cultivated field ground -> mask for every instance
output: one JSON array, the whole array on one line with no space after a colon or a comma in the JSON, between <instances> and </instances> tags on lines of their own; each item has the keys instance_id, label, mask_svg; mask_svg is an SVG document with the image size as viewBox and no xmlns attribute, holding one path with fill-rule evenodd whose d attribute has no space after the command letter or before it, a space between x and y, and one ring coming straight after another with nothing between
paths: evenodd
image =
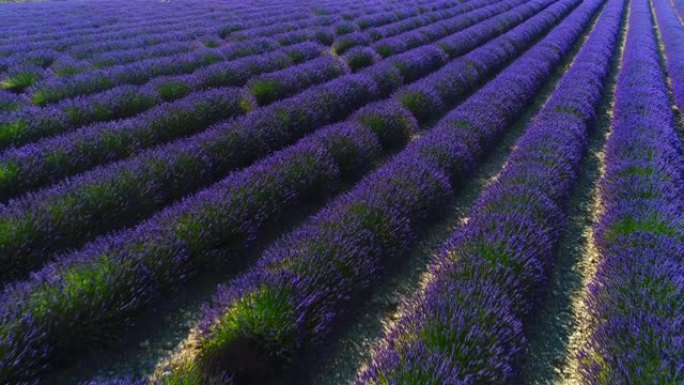
<instances>
[{"instance_id":1,"label":"cultivated field ground","mask_svg":"<svg viewBox=\"0 0 684 385\"><path fill-rule=\"evenodd\" d=\"M173 385L473 385L496 384L565 385L684 385L684 4L684 0L134 0L67 0L0 4L0 384Z\"/></svg>"}]
</instances>

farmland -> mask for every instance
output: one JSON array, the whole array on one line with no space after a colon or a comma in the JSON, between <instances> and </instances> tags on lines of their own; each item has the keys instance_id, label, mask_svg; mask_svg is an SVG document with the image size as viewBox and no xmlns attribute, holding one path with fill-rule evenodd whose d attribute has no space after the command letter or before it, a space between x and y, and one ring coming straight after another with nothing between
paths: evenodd
<instances>
[{"instance_id":1,"label":"farmland","mask_svg":"<svg viewBox=\"0 0 684 385\"><path fill-rule=\"evenodd\" d=\"M280 0L275 2L219 0L109 1L66 0L0 5L0 384L176 385L269 384L439 385L444 384L684 384L684 31L684 0Z\"/></svg>"}]
</instances>

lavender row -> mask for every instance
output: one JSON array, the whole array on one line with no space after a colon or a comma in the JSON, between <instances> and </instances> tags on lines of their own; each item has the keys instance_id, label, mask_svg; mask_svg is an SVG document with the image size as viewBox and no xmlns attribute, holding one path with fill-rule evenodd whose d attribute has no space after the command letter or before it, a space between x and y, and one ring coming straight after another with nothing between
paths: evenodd
<instances>
[{"instance_id":1,"label":"lavender row","mask_svg":"<svg viewBox=\"0 0 684 385\"><path fill-rule=\"evenodd\" d=\"M612 127L605 154L605 172L600 183L600 196L604 211L594 229L595 240L601 259L590 283L586 303L591 318L589 339L580 354L580 371L585 384L675 384L684 382L684 328L684 215L684 154L675 130L675 122L668 94L666 76L662 71L653 17L648 2L633 1L621 69L616 88Z\"/></svg>"},{"instance_id":2,"label":"lavender row","mask_svg":"<svg viewBox=\"0 0 684 385\"><path fill-rule=\"evenodd\" d=\"M220 31L219 35L229 41L240 41L273 36L279 34L289 33L301 29L310 27L310 24L307 19L303 19L284 23L273 23L259 28L249 29L241 29L226 35L224 30ZM316 19L321 21L321 25L331 26L340 19L336 17L331 17L320 17Z\"/></svg>"},{"instance_id":3,"label":"lavender row","mask_svg":"<svg viewBox=\"0 0 684 385\"><path fill-rule=\"evenodd\" d=\"M390 56L393 54L400 53L435 40L437 37L432 35L439 33L445 35L452 34L477 22L487 17L495 15L497 10L503 10L510 9L515 3L515 1L508 1L502 2L495 0L474 0L462 4L446 11L441 11L434 19L444 16L449 16L444 20L432 22L424 27L416 29L413 33L422 36L423 39L415 44L402 50L387 53L384 57ZM371 43L372 37L370 32L362 31L341 35L333 42L332 47L333 51L337 54L342 54L351 48L358 46L365 46ZM394 37L394 39L403 40L401 37L407 34L405 32ZM431 35L419 33L426 30L432 32Z\"/></svg>"},{"instance_id":4,"label":"lavender row","mask_svg":"<svg viewBox=\"0 0 684 385\"><path fill-rule=\"evenodd\" d=\"M433 40L446 37L477 23L490 19L499 14L506 12L519 6L525 1L512 0L514 1L495 2L489 1L482 6L477 8L471 8L472 11L458 17L431 24L421 28L403 33L399 35L383 39L373 43L371 47L382 57L386 57L396 53L403 52L416 46L422 45L425 40ZM469 3L468 4L475 4L475 2Z\"/></svg>"},{"instance_id":5,"label":"lavender row","mask_svg":"<svg viewBox=\"0 0 684 385\"><path fill-rule=\"evenodd\" d=\"M429 269L430 280L417 296L407 304L407 311L384 337L367 368L358 376L356 384L408 383L438 383L442 384L473 383L502 384L511 382L525 350L524 326L540 300L550 272L553 268L555 252L566 217L564 211L566 202L576 183L598 105L603 96L612 61L616 61L619 35L626 4L625 0L610 0L597 20L595 28L547 102L518 141L503 170L494 182L487 187L468 216L469 220L453 234Z\"/></svg>"},{"instance_id":6,"label":"lavender row","mask_svg":"<svg viewBox=\"0 0 684 385\"><path fill-rule=\"evenodd\" d=\"M3 154L0 163L0 168L3 172L0 178L0 200L4 201L30 191L34 188L55 183L66 177L96 166L134 155L145 149L158 144L196 133L218 122L244 114L253 109L255 104L244 98L240 89L228 87L198 92L172 103L164 104L135 118L93 125L63 136L48 139L16 149L11 149Z\"/></svg>"},{"instance_id":7,"label":"lavender row","mask_svg":"<svg viewBox=\"0 0 684 385\"><path fill-rule=\"evenodd\" d=\"M376 28L395 23L417 15L427 11L423 8L417 7L406 8L402 8L395 10L382 12L372 15L365 15L360 17L356 20L356 24L360 30L365 30L371 28ZM434 5L448 7L455 3L442 1Z\"/></svg>"},{"instance_id":8,"label":"lavender row","mask_svg":"<svg viewBox=\"0 0 684 385\"><path fill-rule=\"evenodd\" d=\"M198 47L195 41L170 41L150 47L144 47L131 50L107 52L93 57L91 61L96 68L110 67L115 65L126 64L143 59L155 57L168 56L181 53L186 53Z\"/></svg>"},{"instance_id":9,"label":"lavender row","mask_svg":"<svg viewBox=\"0 0 684 385\"><path fill-rule=\"evenodd\" d=\"M360 28L362 31L366 31L371 40L375 41L392 36L436 22L440 20L452 17L462 12L459 7L465 5L458 1L453 7L433 7L432 12L423 12L415 16L398 21L390 24L368 29Z\"/></svg>"},{"instance_id":10,"label":"lavender row","mask_svg":"<svg viewBox=\"0 0 684 385\"><path fill-rule=\"evenodd\" d=\"M52 75L44 70L50 67L54 76L60 77L73 75L77 73L98 68L110 67L117 64L126 64L140 59L168 56L185 52L201 47L199 41L216 42L218 39L211 39L210 28L201 29L195 28L189 31L190 25L184 24L186 30L180 31L166 32L163 39L147 36L138 38L138 43L145 47L135 48L115 49L98 54L94 54L86 50L80 53L70 54L52 49L36 49L9 57L0 58L0 72L16 72L21 73L21 69L29 65L35 66L33 70L41 77ZM63 62L81 63L81 68L70 68L66 70ZM107 44L99 42L98 46L112 48L111 41ZM126 44L133 44L133 40L129 39ZM16 92L24 90L15 87Z\"/></svg>"},{"instance_id":11,"label":"lavender row","mask_svg":"<svg viewBox=\"0 0 684 385\"><path fill-rule=\"evenodd\" d=\"M396 95L402 104L412 112L420 122L426 121L443 112L456 103L473 84L473 80L498 70L518 55L521 50L530 46L534 40L541 36L555 23L560 20L574 3L565 1L556 2L545 0L533 0L501 15L500 18L488 20L460 33L438 41L437 45L453 57L458 57L471 50L471 52L430 75L422 82L405 87ZM497 37L485 45L477 48L479 38ZM526 20L529 20L516 28L510 29ZM546 11L539 13L545 7Z\"/></svg>"},{"instance_id":12,"label":"lavender row","mask_svg":"<svg viewBox=\"0 0 684 385\"><path fill-rule=\"evenodd\" d=\"M345 73L345 68L336 60L330 57L324 57L305 64L276 72L262 75L251 78L247 83L246 87L249 93L256 101L260 105L266 105L286 97L311 86L331 80Z\"/></svg>"},{"instance_id":13,"label":"lavender row","mask_svg":"<svg viewBox=\"0 0 684 385\"><path fill-rule=\"evenodd\" d=\"M98 70L63 78L49 78L35 84L27 91L31 96L33 103L39 106L44 106L55 103L67 98L101 92L119 85L130 84L144 84L155 77L167 75L178 75L192 72L200 68L222 61L274 50L279 45L274 41L269 44L256 44L252 46L245 45L241 51L236 51L233 45L213 49L209 48L199 49L186 54L175 55L162 58L152 58L129 64L116 66L106 69ZM221 51L226 48L227 54Z\"/></svg>"},{"instance_id":14,"label":"lavender row","mask_svg":"<svg viewBox=\"0 0 684 385\"><path fill-rule=\"evenodd\" d=\"M236 89L226 93L224 88L219 88L193 93L177 101L163 104L134 118L92 125L67 134L46 139L4 152L0 157L0 170L5 170L0 179L0 201L26 193L32 189L50 184L100 165L135 155L147 148L199 132L215 123L251 110L256 104L250 95ZM277 88L270 94L282 97L332 79L343 72L342 67L332 58L324 57L286 70L275 72L266 86L277 87L287 83L288 89ZM237 72L231 72L230 77L226 79L229 84L233 82L243 83L250 75L247 71L273 70L291 64L287 54L279 53L244 61L239 66L224 66L221 71L244 67L244 76L239 76ZM160 79L159 88L165 91L180 94L192 87L183 87L196 79L184 78L182 83L169 79ZM305 44L306 59L319 54L320 48ZM141 100L134 89L131 100ZM219 103L228 109L220 110L210 106L219 107Z\"/></svg>"},{"instance_id":15,"label":"lavender row","mask_svg":"<svg viewBox=\"0 0 684 385\"><path fill-rule=\"evenodd\" d=\"M220 40L211 38L204 32L197 29L193 32L176 30L167 34L172 41L171 43L165 42L158 43L154 40L150 42L150 37L140 37L144 43L156 43L139 49L111 51L86 61L84 55L78 55L74 57L52 50L33 50L22 54L21 58L0 58L0 77L4 78L2 87L15 92L21 92L43 78L68 77L98 68L110 67L116 64L124 64L144 59L157 58L185 53L203 47L217 47L221 45ZM49 67L52 73L45 71Z\"/></svg>"},{"instance_id":16,"label":"lavender row","mask_svg":"<svg viewBox=\"0 0 684 385\"><path fill-rule=\"evenodd\" d=\"M666 56L666 62L668 74L672 81L672 90L675 103L680 111L684 111L684 25L677 16L676 12L671 6L669 0L652 0L658 22L658 26L663 42L664 49Z\"/></svg>"},{"instance_id":17,"label":"lavender row","mask_svg":"<svg viewBox=\"0 0 684 385\"><path fill-rule=\"evenodd\" d=\"M276 27L266 27L269 28L259 33L253 33L254 36L271 36L278 31L279 28L283 28L281 24L276 23ZM285 29L288 29L300 27L308 27L311 23L309 22L302 24L304 22L301 22L293 24L289 27ZM247 36L242 36L241 39L245 38ZM271 24L275 24L273 23L268 23Z\"/></svg>"},{"instance_id":18,"label":"lavender row","mask_svg":"<svg viewBox=\"0 0 684 385\"><path fill-rule=\"evenodd\" d=\"M337 23L333 26L334 32L338 35L344 35L354 32L367 31L375 36L381 35L384 33L393 34L400 33L403 28L410 29L419 27L414 22L417 18L425 19L424 23L432 22L458 14L463 12L463 1L441 1L435 2L427 1L395 9L382 11L371 15L363 15L352 21L345 13L341 16L343 20Z\"/></svg>"},{"instance_id":19,"label":"lavender row","mask_svg":"<svg viewBox=\"0 0 684 385\"><path fill-rule=\"evenodd\" d=\"M395 15L399 18L406 17L414 13L419 12L421 7L428 2L424 1L412 3L407 5L401 4L397 4L389 5L380 1L377 1L352 7L348 4L336 4L336 8L327 6L322 9L312 8L313 13L326 20L325 25L331 25L339 21L340 17L353 25L363 22L369 18L378 17L385 20L387 15ZM263 36L270 36L276 33L292 32L297 26L284 27L275 23L260 23L263 27L255 28L240 28L239 30L227 32L224 30L219 30L219 35L230 40L241 40L252 37ZM454 1L441 1L441 2L430 4L424 10L453 6Z\"/></svg>"},{"instance_id":20,"label":"lavender row","mask_svg":"<svg viewBox=\"0 0 684 385\"><path fill-rule=\"evenodd\" d=\"M365 110L349 121L324 128L294 145L228 177L210 188L166 209L158 215L132 229L106 237L44 269L29 281L11 287L4 292L0 314L0 378L3 382L29 380L51 363L75 359L75 353L100 344L103 339L111 338L127 328L128 320L134 313L180 285L201 270L218 263L233 263L244 249L258 241L264 226L283 218L315 197L324 197L334 192L342 181L351 179L369 166L370 162L389 150L402 147L416 128L416 124L409 113L396 104L389 103Z\"/></svg>"},{"instance_id":21,"label":"lavender row","mask_svg":"<svg viewBox=\"0 0 684 385\"><path fill-rule=\"evenodd\" d=\"M324 50L324 46L309 42L281 48L273 41L268 39L237 44L224 51L224 60L199 69L188 75L166 76L158 77L141 86L122 85L104 92L65 100L57 104L42 108L36 107L27 108L5 117L0 125L0 148L25 144L38 139L70 131L83 125L96 122L129 117L150 108L163 101L170 101L186 95L192 91L223 86L243 86L252 75L278 70L320 56Z\"/></svg>"},{"instance_id":22,"label":"lavender row","mask_svg":"<svg viewBox=\"0 0 684 385\"><path fill-rule=\"evenodd\" d=\"M173 22L167 24L157 32L147 30L143 31L134 31L121 39L110 39L99 37L95 38L91 41L85 41L81 38L73 38L75 44L60 46L53 48L64 54L80 60L88 60L95 63L99 60L103 60L106 67L108 55L123 56L128 52L133 53L137 51L144 55L149 50L154 50L161 46L174 42L189 43L204 36L210 36L214 34L215 27L207 24L205 17L189 17L184 20L179 18L176 26ZM220 19L213 21L220 23Z\"/></svg>"},{"instance_id":23,"label":"lavender row","mask_svg":"<svg viewBox=\"0 0 684 385\"><path fill-rule=\"evenodd\" d=\"M19 58L23 55L22 51L17 48L18 45L24 44L26 48L33 50L52 49L57 51L68 52L73 47L83 46L91 44L96 44L104 40L110 40L115 44L122 40L129 39L138 35L151 34L150 39L156 39L156 35L168 33L168 27L178 27L182 22L182 17L177 16L167 19L162 19L163 23L156 26L133 24L129 29L125 28L117 30L100 30L91 34L84 34L77 31L72 32L67 30L63 34L59 35L51 34L49 39L42 40L38 37L34 37L24 36L7 41L0 45L1 56ZM203 13L188 14L186 20L189 26L199 26L198 21L205 19L211 14Z\"/></svg>"},{"instance_id":24,"label":"lavender row","mask_svg":"<svg viewBox=\"0 0 684 385\"><path fill-rule=\"evenodd\" d=\"M285 367L294 365L305 352L321 347L346 313L392 266L401 261L415 243L420 229L437 217L453 194L453 190L478 164L487 151L526 108L589 23L601 1L584 3L543 40L481 90L453 111L431 131L412 143L388 164L365 179L350 192L337 199L303 226L268 249L255 268L219 291L200 325L199 348L194 362L177 362L161 380L170 383L183 380L193 383L207 377L230 375L235 383L262 383Z\"/></svg>"},{"instance_id":25,"label":"lavender row","mask_svg":"<svg viewBox=\"0 0 684 385\"><path fill-rule=\"evenodd\" d=\"M160 45L175 41L187 41L201 38L203 36L212 36L215 31L215 25L206 26L207 22L200 17L195 21L186 19L182 26L166 26L162 28L156 33L149 32L141 33L138 32L131 36L127 36L119 40L113 39L95 39L91 42L75 44L67 48L61 48L61 51L68 55L80 60L97 60L98 56L117 52L122 53L129 51L143 49L153 49ZM222 23L218 19L217 23Z\"/></svg>"},{"instance_id":26,"label":"lavender row","mask_svg":"<svg viewBox=\"0 0 684 385\"><path fill-rule=\"evenodd\" d=\"M7 239L0 250L0 257L15 269L7 268L5 277L20 274L40 264L53 252L65 247L76 246L103 232L125 226L154 212L167 203L201 187L236 168L242 167L271 151L279 149L313 130L321 124L342 117L341 111L350 111L404 84L424 76L442 66L446 60L443 52L434 47L426 46L408 52L364 70L362 76L350 75L313 89L296 97L255 111L236 123L218 126L192 138L141 154L137 157L83 174L74 179L13 202L3 211L4 229ZM540 25L550 28L572 6L572 0L565 0L549 10L545 17L533 17L530 28L537 37L543 30ZM464 87L477 84L487 72L487 67L481 67L483 74L465 80ZM528 35L517 33L520 43L519 51L528 44ZM497 44L488 47L495 52L499 48Z\"/></svg>"},{"instance_id":27,"label":"lavender row","mask_svg":"<svg viewBox=\"0 0 684 385\"><path fill-rule=\"evenodd\" d=\"M57 105L43 109L30 106L1 118L0 129L0 148L4 149L13 145L21 145L39 138L68 131L83 125L99 121L123 118L149 109L160 101L157 95L152 92L142 92L135 86L121 86L99 94L67 100Z\"/></svg>"}]
</instances>

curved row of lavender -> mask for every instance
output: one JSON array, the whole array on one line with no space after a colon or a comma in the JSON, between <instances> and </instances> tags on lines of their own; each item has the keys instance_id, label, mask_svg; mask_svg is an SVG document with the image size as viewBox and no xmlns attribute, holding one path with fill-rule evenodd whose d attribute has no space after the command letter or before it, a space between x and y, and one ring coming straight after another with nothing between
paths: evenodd
<instances>
[{"instance_id":1,"label":"curved row of lavender","mask_svg":"<svg viewBox=\"0 0 684 385\"><path fill-rule=\"evenodd\" d=\"M274 167L283 159L277 154L266 159L269 168L261 163L230 176L218 185L168 209L132 230L96 241L78 253L67 256L38 273L29 281L7 290L4 296L3 323L8 333L14 333L15 339L10 345L25 348L31 345L33 355L25 358L28 362L40 361L51 353L68 350L76 342L69 338L68 330L78 330L80 350L85 347L85 336L97 342L103 333L113 333L112 329L120 328L133 311L146 305L194 274L197 269L206 268L213 249L230 246L241 248L251 243L265 222L278 218L284 208L295 205L311 188L309 183L319 181L318 186L324 186L334 179L331 175L322 181L313 177L304 179L302 185L282 183L256 183L266 177L255 170L274 168L273 172L283 173L295 181L296 177L287 173L290 167ZM483 75L515 56L515 49L492 56L499 47L515 42L523 48L555 23L578 2L567 0L513 30L510 36L498 39L474 52L486 60L477 68ZM439 81L459 76L470 59L470 55L457 62L461 65L446 66ZM398 108L392 102L369 107L356 114L353 119ZM259 196L259 190L240 191L236 186L258 186L268 200L250 200L245 197ZM462 81L459 88L463 93L477 84L478 75ZM382 119L375 117L366 119L373 129L382 129ZM381 142L394 143L393 133L379 134ZM403 70L422 62L413 55ZM6 358L12 360L14 348L8 345ZM221 259L235 258L230 253ZM292 166L296 170L302 166L297 163ZM483 29L483 36L487 36L488 29ZM235 195L233 200L226 201L230 195ZM440 84L432 78L431 84Z\"/></svg>"},{"instance_id":2,"label":"curved row of lavender","mask_svg":"<svg viewBox=\"0 0 684 385\"><path fill-rule=\"evenodd\" d=\"M618 61L618 38L626 6L625 0L609 0L588 38L547 102L518 141L503 170L485 190L468 216L469 220L452 235L430 267L426 287L406 305L407 310L393 326L376 349L373 360L359 376L356 384L505 384L513 379L525 347L524 325L534 312L554 264L554 254L565 219L565 205L577 179L598 105L605 91L611 64Z\"/></svg>"},{"instance_id":3,"label":"curved row of lavender","mask_svg":"<svg viewBox=\"0 0 684 385\"><path fill-rule=\"evenodd\" d=\"M365 104L437 69L449 60L445 51L457 57L523 21L518 12L529 17L549 4L549 0L539 0L504 13L498 18L478 24L450 38L440 40L440 48L429 44L386 59L356 74L350 74L286 99L256 110L240 119L219 124L192 137L144 152L126 161L110 164L10 203L0 214L4 226L0 228L5 236L0 259L9 263L4 275L20 275L49 259L52 253L67 247L77 246L104 232L130 225L150 215L169 203L217 180L228 172L248 165L264 155L283 147L324 124L338 120ZM519 46L496 59L491 69L507 60L529 43L519 36L512 35ZM565 0L552 9L566 9L569 3ZM471 79L475 83L488 74L484 72ZM549 19L543 22L549 27L553 21Z\"/></svg>"},{"instance_id":4,"label":"curved row of lavender","mask_svg":"<svg viewBox=\"0 0 684 385\"><path fill-rule=\"evenodd\" d=\"M453 110L430 131L412 143L388 163L361 181L355 188L339 197L305 224L267 250L257 266L219 291L201 322L197 353L172 364L157 380L162 383L211 383L218 379L239 384L264 383L274 375L286 375L288 369L301 364L308 351L319 350L348 312L382 276L404 257L414 244L421 227L434 220L457 188L514 121L524 112L538 91L572 48L601 4L600 0L582 3L541 41L470 98ZM534 28L529 24L527 34L534 34ZM469 74L459 71L465 82Z\"/></svg>"},{"instance_id":5,"label":"curved row of lavender","mask_svg":"<svg viewBox=\"0 0 684 385\"><path fill-rule=\"evenodd\" d=\"M601 260L590 285L587 303L592 320L591 334L580 358L583 380L588 384L681 384L684 380L684 174L684 156L681 142L676 133L666 77L662 70L650 2L633 1L621 71L617 83L612 131L608 140L605 158L606 170L600 186L601 201L605 210L595 228L595 237Z\"/></svg>"}]
</instances>

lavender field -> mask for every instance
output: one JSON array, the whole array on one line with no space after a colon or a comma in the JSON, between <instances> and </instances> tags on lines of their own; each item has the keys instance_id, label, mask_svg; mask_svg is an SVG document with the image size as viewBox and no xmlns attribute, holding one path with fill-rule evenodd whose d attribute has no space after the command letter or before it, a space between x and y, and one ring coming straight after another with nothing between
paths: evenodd
<instances>
[{"instance_id":1,"label":"lavender field","mask_svg":"<svg viewBox=\"0 0 684 385\"><path fill-rule=\"evenodd\" d=\"M479 385L483 384L604 385L684 385L684 0L166 0L67 0L0 4L0 384L167 385Z\"/></svg>"}]
</instances>

